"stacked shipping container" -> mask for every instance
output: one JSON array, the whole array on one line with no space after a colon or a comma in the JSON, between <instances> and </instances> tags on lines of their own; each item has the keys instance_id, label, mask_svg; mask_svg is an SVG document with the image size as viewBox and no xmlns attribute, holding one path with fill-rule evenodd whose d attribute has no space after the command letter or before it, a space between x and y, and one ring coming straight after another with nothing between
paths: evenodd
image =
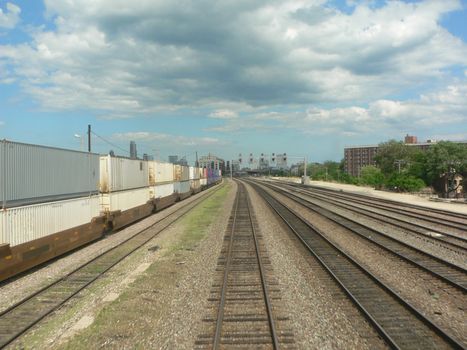
<instances>
[{"instance_id":1,"label":"stacked shipping container","mask_svg":"<svg viewBox=\"0 0 467 350\"><path fill-rule=\"evenodd\" d=\"M149 161L149 170L150 192L150 197L156 199L174 195L175 190L174 185L174 165L171 163L165 163L157 161Z\"/></svg>"},{"instance_id":2,"label":"stacked shipping container","mask_svg":"<svg viewBox=\"0 0 467 350\"><path fill-rule=\"evenodd\" d=\"M8 243L13 246L91 222L93 218L99 216L99 155L94 154L19 143L2 140L0 144L0 163L1 175L0 190L1 206L0 215L2 224L0 228L0 243Z\"/></svg>"},{"instance_id":3,"label":"stacked shipping container","mask_svg":"<svg viewBox=\"0 0 467 350\"><path fill-rule=\"evenodd\" d=\"M4 141L0 141L0 280L24 270L100 237L106 228L117 228L149 215L155 210L161 209L200 190L220 180L220 171L183 166L153 161L145 161L120 157L100 156L96 154Z\"/></svg>"}]
</instances>

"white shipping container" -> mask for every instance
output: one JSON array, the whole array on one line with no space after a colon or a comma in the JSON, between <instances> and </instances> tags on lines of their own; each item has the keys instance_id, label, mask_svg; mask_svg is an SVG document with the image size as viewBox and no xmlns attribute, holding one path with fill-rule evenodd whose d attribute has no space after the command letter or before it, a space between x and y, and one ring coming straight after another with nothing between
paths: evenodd
<instances>
[{"instance_id":1,"label":"white shipping container","mask_svg":"<svg viewBox=\"0 0 467 350\"><path fill-rule=\"evenodd\" d=\"M174 165L174 181L185 181L189 180L189 167L180 165Z\"/></svg>"},{"instance_id":2,"label":"white shipping container","mask_svg":"<svg viewBox=\"0 0 467 350\"><path fill-rule=\"evenodd\" d=\"M85 197L32 205L18 207L5 210L0 210L0 220L2 224L0 228L0 243L8 243L13 246L43 237L91 222L92 218L99 216L99 196L95 195L90 197Z\"/></svg>"},{"instance_id":3,"label":"white shipping container","mask_svg":"<svg viewBox=\"0 0 467 350\"><path fill-rule=\"evenodd\" d=\"M169 196L173 194L175 190L174 187L174 183L167 183L169 184L164 184L153 186L151 186L150 190L151 194L151 198L161 198Z\"/></svg>"},{"instance_id":4,"label":"white shipping container","mask_svg":"<svg viewBox=\"0 0 467 350\"><path fill-rule=\"evenodd\" d=\"M106 156L101 156L100 161L100 192L105 193L140 188L149 186L149 169L147 161L117 157L112 157L108 155Z\"/></svg>"},{"instance_id":5,"label":"white shipping container","mask_svg":"<svg viewBox=\"0 0 467 350\"><path fill-rule=\"evenodd\" d=\"M200 185L202 186L206 186L207 184L207 179L205 178L201 178L200 181Z\"/></svg>"},{"instance_id":6,"label":"white shipping container","mask_svg":"<svg viewBox=\"0 0 467 350\"><path fill-rule=\"evenodd\" d=\"M190 180L190 186L192 190L199 189L200 187L200 179L192 179L194 180Z\"/></svg>"},{"instance_id":7,"label":"white shipping container","mask_svg":"<svg viewBox=\"0 0 467 350\"><path fill-rule=\"evenodd\" d=\"M182 194L185 193L190 192L191 188L190 187L190 181L182 181L180 182L174 182L175 192Z\"/></svg>"},{"instance_id":8,"label":"white shipping container","mask_svg":"<svg viewBox=\"0 0 467 350\"><path fill-rule=\"evenodd\" d=\"M174 165L171 163L166 163L155 161L150 161L149 166L150 174L149 172L150 181L150 185L153 186L157 184L160 184L169 182L173 182L174 178Z\"/></svg>"},{"instance_id":9,"label":"white shipping container","mask_svg":"<svg viewBox=\"0 0 467 350\"><path fill-rule=\"evenodd\" d=\"M99 192L99 155L97 154L19 143L3 140L0 144L0 191L0 206L10 207L71 198L87 196Z\"/></svg>"},{"instance_id":10,"label":"white shipping container","mask_svg":"<svg viewBox=\"0 0 467 350\"><path fill-rule=\"evenodd\" d=\"M129 190L116 192L106 193L101 194L101 210L107 212L115 211L119 210L123 211L146 204L150 199L150 188L148 187L142 188Z\"/></svg>"},{"instance_id":11,"label":"white shipping container","mask_svg":"<svg viewBox=\"0 0 467 350\"><path fill-rule=\"evenodd\" d=\"M200 177L200 175L199 168L195 167L189 167L189 178L190 180L199 179Z\"/></svg>"},{"instance_id":12,"label":"white shipping container","mask_svg":"<svg viewBox=\"0 0 467 350\"><path fill-rule=\"evenodd\" d=\"M189 167L187 166L181 166L182 170L181 168L181 179L179 180L184 181L188 181L190 179L189 174Z\"/></svg>"}]
</instances>

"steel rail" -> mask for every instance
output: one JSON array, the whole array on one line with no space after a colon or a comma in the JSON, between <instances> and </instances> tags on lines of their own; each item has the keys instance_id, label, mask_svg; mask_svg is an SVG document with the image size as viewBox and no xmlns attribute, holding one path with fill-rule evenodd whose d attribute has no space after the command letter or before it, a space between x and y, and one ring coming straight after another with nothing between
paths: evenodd
<instances>
[{"instance_id":1,"label":"steel rail","mask_svg":"<svg viewBox=\"0 0 467 350\"><path fill-rule=\"evenodd\" d=\"M267 309L269 325L272 336L273 345L273 349L279 349L279 342L274 321L272 310L272 305L268 290L267 284L265 278L265 272L261 260L261 256L255 227L254 226L252 217L251 212L251 205L249 196L247 194L247 202L249 217L255 244L256 254L260 272L261 278L264 297Z\"/></svg>"},{"instance_id":2,"label":"steel rail","mask_svg":"<svg viewBox=\"0 0 467 350\"><path fill-rule=\"evenodd\" d=\"M345 199L342 198L336 201L333 201L328 197L323 194L319 194L293 186L286 188L290 188L294 191L331 204L332 205L346 209L360 214L389 224L396 227L412 232L417 236L436 241L445 244L450 245L452 248L467 251L467 239L442 231L398 218L385 214L373 211L369 209L350 205L345 203ZM410 227L410 226L442 235L442 237L433 236L425 234Z\"/></svg>"},{"instance_id":3,"label":"steel rail","mask_svg":"<svg viewBox=\"0 0 467 350\"><path fill-rule=\"evenodd\" d=\"M41 310L39 314L32 315L32 319L26 320L23 325L13 332L6 334L0 331L0 348L5 347L43 319L61 306L104 274L113 267L151 240L168 227L180 219L194 208L201 202L213 195L223 186L220 187L203 195L156 222L126 239L115 246L101 253L90 260L82 264L67 274L43 287L14 304L1 312L0 313L0 329L5 328L6 317L10 314L25 306L35 298L39 298L42 294L62 283L68 283L75 286L74 290L70 292L60 300L57 300L52 307ZM120 248L141 236L157 225L173 216L180 213L183 209L187 210L166 224L156 232L139 242L127 252L116 259L109 266L109 264L93 276L84 281L85 278L77 279L77 283L72 280L73 275L78 273L85 268L90 267L100 259L116 251ZM38 303L42 302L39 299Z\"/></svg>"},{"instance_id":4,"label":"steel rail","mask_svg":"<svg viewBox=\"0 0 467 350\"><path fill-rule=\"evenodd\" d=\"M239 182L238 185L238 191L235 203L232 227L230 231L229 243L228 248L221 289L221 294L218 308L216 326L213 342L213 349L220 349L221 345L222 331L222 327L224 320L224 313L226 297L228 289L228 283L229 273L231 272L233 256L234 237L237 229L238 215L241 192L245 192L249 223L255 248L255 255L259 272L267 316L269 329L271 334L272 345L273 349L279 349L279 343L272 310L272 305L268 290L265 271L261 259L262 259L257 236L256 230L254 226L250 201L248 194L243 183Z\"/></svg>"},{"instance_id":5,"label":"steel rail","mask_svg":"<svg viewBox=\"0 0 467 350\"><path fill-rule=\"evenodd\" d=\"M216 329L213 341L213 349L219 349L221 340L222 328L223 321L224 317L224 310L227 290L228 276L232 262L232 255L233 239L236 226L238 206L239 206L239 195L237 192L237 198L236 196L234 215L231 232L230 233L230 238L225 269L224 271L223 282L221 289L221 296L218 309L217 320L216 325Z\"/></svg>"},{"instance_id":6,"label":"steel rail","mask_svg":"<svg viewBox=\"0 0 467 350\"><path fill-rule=\"evenodd\" d=\"M344 191L338 189L334 189L313 185L303 185L295 183L288 183L291 185L297 187L303 188L307 188L319 190L325 192L332 192L340 194L345 194L369 200L373 200L377 199L379 203L380 202L386 203L399 206L403 205L405 207L417 210L428 211L442 215L447 215L456 217L467 221L467 214L460 213L454 212L447 210L428 207L409 203L401 202L394 200L383 198L375 198L375 197L359 193ZM280 183L284 183L283 181L279 181L273 180L275 182Z\"/></svg>"},{"instance_id":7,"label":"steel rail","mask_svg":"<svg viewBox=\"0 0 467 350\"><path fill-rule=\"evenodd\" d=\"M404 215L410 217L419 219L445 226L458 229L462 231L467 231L466 227L467 223L465 222L454 221L451 223L446 223L441 217L429 217L422 213L418 213L413 211L408 211L407 208L428 212L435 214L448 216L451 218L456 218L467 221L467 215L459 213L451 212L427 207L423 207L404 203L387 200L387 199L371 197L354 193L343 193L339 191L312 186L301 186L294 184L290 184L291 186L310 190L310 188L318 192L332 192L336 196L354 202L356 202L368 205L374 205L383 209ZM405 212L403 213L392 206L404 207ZM388 203L390 205L382 204L384 203ZM354 197L359 197L359 199Z\"/></svg>"},{"instance_id":8,"label":"steel rail","mask_svg":"<svg viewBox=\"0 0 467 350\"><path fill-rule=\"evenodd\" d=\"M465 349L465 346L456 339L440 328L409 303L401 298L398 294L380 280L328 239L316 228L298 214L294 212L269 194L256 183L253 183L253 186L274 212L278 215L323 267L332 277L388 344L392 349L401 349L406 347L398 344L405 339L398 340L395 338L401 338L397 331L409 331L411 335L415 335L410 327L404 328L401 324L409 322L407 316L412 314L418 321L420 326L429 329L442 339L446 343L451 347L457 349ZM335 259L342 259L347 262L347 266L353 266L360 275L366 276L367 280L371 280L377 288L394 300L406 310L406 316L399 318L399 328L386 327L380 323L385 323L389 314L389 304L385 304L385 312L383 318L370 312L364 304L371 305L368 301L372 296L362 292L358 297L352 290L357 291L361 284L353 280L356 276L352 276L352 281L346 284L342 279L343 276L349 276L350 271L348 267L344 267L339 272L339 263L332 267L329 264ZM308 228L309 237L305 237L305 233L287 218L286 214L290 215L304 227ZM420 335L416 341L420 341L419 347L423 347L423 343L427 344L426 335ZM317 249L322 242L328 250L318 252ZM379 304L383 301L382 296L376 299Z\"/></svg>"},{"instance_id":9,"label":"steel rail","mask_svg":"<svg viewBox=\"0 0 467 350\"><path fill-rule=\"evenodd\" d=\"M466 270L456 265L430 254L420 250L374 229L342 215L331 211L289 192L274 186L266 185L267 187L279 192L304 207L317 213L355 233L370 242L377 245L385 250L390 252L400 258L448 283L464 293L467 293L467 279ZM452 269L448 272L448 276L442 274L438 271L444 268ZM349 227L353 225L357 225L357 227L367 231L368 235L355 228ZM425 266L420 262L420 258L429 260L426 263L430 266ZM460 281L455 280L456 276L452 276L453 271L461 276ZM394 244L399 247L390 248L387 244ZM346 221L351 224L345 225L341 222ZM378 236L372 236L368 233L373 233ZM377 242L378 239L383 240L383 242ZM419 256L409 256L414 254ZM401 249L405 250L404 254ZM438 269L436 272L434 269Z\"/></svg>"}]
</instances>

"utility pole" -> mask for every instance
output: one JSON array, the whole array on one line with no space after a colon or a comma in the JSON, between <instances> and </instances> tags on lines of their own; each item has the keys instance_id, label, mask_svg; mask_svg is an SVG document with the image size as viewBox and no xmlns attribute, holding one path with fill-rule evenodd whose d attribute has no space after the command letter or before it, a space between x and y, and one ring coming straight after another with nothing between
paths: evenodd
<instances>
[{"instance_id":1,"label":"utility pole","mask_svg":"<svg viewBox=\"0 0 467 350\"><path fill-rule=\"evenodd\" d=\"M92 125L88 124L88 152L91 152L91 126Z\"/></svg>"},{"instance_id":2,"label":"utility pole","mask_svg":"<svg viewBox=\"0 0 467 350\"><path fill-rule=\"evenodd\" d=\"M304 176L306 179L307 173L307 156L305 156L304 159Z\"/></svg>"},{"instance_id":3,"label":"utility pole","mask_svg":"<svg viewBox=\"0 0 467 350\"><path fill-rule=\"evenodd\" d=\"M394 164L395 162L398 166L398 172L400 175L401 171L401 163L402 165L405 161L401 159L402 160L395 160Z\"/></svg>"}]
</instances>

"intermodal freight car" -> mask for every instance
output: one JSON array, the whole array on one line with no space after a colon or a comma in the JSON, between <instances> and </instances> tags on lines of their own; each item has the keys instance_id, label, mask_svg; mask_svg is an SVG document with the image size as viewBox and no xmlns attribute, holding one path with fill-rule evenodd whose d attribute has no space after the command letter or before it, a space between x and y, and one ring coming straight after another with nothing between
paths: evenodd
<instances>
[{"instance_id":1,"label":"intermodal freight car","mask_svg":"<svg viewBox=\"0 0 467 350\"><path fill-rule=\"evenodd\" d=\"M37 265L101 237L106 233L134 222L221 181L221 174L219 170L189 167L154 161L147 161L26 144L2 140L0 144L0 280L6 279Z\"/></svg>"}]
</instances>

